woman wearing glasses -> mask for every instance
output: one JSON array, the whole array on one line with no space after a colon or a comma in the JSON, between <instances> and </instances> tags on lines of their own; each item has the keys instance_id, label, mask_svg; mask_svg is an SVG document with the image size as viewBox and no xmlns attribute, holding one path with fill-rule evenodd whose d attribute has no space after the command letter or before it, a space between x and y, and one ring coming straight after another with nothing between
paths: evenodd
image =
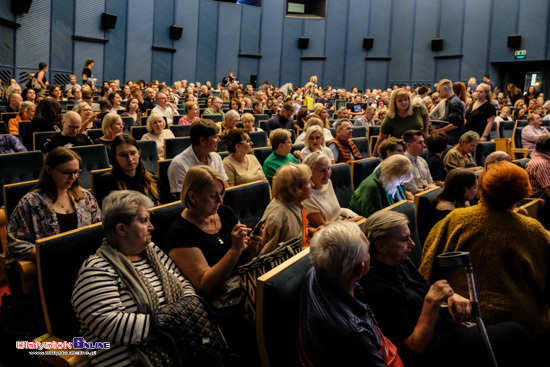
<instances>
[{"instance_id":1,"label":"woman wearing glasses","mask_svg":"<svg viewBox=\"0 0 550 367\"><path fill-rule=\"evenodd\" d=\"M223 159L223 163L225 171L228 177L229 186L235 186L259 180L267 181L266 177L258 160L251 152L253 144L247 132L241 129L233 129L228 131L224 134L223 138L228 150L231 154Z\"/></svg>"},{"instance_id":2,"label":"woman wearing glasses","mask_svg":"<svg viewBox=\"0 0 550 367\"><path fill-rule=\"evenodd\" d=\"M21 199L11 216L7 229L6 262L8 264L16 260L29 259L35 259L35 241L39 239L95 223L101 221L101 213L96 199L86 190L81 187L79 182L82 160L76 153L64 147L57 147L47 154L42 172L35 187Z\"/></svg>"}]
</instances>

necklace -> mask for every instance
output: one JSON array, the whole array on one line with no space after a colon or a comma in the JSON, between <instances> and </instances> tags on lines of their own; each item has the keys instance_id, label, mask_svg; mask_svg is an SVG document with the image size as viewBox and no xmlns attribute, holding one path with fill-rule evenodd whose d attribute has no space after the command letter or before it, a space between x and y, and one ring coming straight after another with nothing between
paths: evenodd
<instances>
[{"instance_id":1,"label":"necklace","mask_svg":"<svg viewBox=\"0 0 550 367\"><path fill-rule=\"evenodd\" d=\"M214 232L216 233L208 233L207 231L201 224L197 223L197 224L203 231L204 232L213 236L217 239L220 244L221 245L225 244L224 243L222 239L219 236L217 229L217 223L215 217L214 220Z\"/></svg>"}]
</instances>

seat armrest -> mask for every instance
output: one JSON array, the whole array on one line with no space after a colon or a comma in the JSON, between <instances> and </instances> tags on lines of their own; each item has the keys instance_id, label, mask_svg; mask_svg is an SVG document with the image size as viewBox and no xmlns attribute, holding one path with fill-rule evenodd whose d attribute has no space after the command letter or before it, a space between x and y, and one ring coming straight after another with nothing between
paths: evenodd
<instances>
[{"instance_id":1,"label":"seat armrest","mask_svg":"<svg viewBox=\"0 0 550 367\"><path fill-rule=\"evenodd\" d=\"M511 149L511 155L513 160L525 158L529 158L530 156L531 151L529 149L525 148L515 148ZM518 158L517 154L522 154L522 156Z\"/></svg>"},{"instance_id":2,"label":"seat armrest","mask_svg":"<svg viewBox=\"0 0 550 367\"><path fill-rule=\"evenodd\" d=\"M28 295L32 294L35 290L38 284L36 262L33 260L20 260L12 263L11 264L12 269L16 270L19 275L20 280L21 284L21 288L24 295Z\"/></svg>"},{"instance_id":3,"label":"seat armrest","mask_svg":"<svg viewBox=\"0 0 550 367\"><path fill-rule=\"evenodd\" d=\"M61 354L51 354L37 355L41 365L44 366L44 362L55 367L86 367L90 366L90 359L85 355L69 354L72 353L77 353L82 352L81 350L69 349L61 349L45 348L41 351L48 351L57 352ZM45 343L50 342L63 343L64 341L48 333L33 340L35 342ZM72 341L66 341L71 343Z\"/></svg>"}]
</instances>

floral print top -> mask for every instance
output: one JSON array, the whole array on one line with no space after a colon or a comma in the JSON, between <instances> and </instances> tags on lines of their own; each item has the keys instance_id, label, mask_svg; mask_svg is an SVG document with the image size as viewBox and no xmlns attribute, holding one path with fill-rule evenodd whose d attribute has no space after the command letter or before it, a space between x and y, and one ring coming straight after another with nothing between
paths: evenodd
<instances>
[{"instance_id":1,"label":"floral print top","mask_svg":"<svg viewBox=\"0 0 550 367\"><path fill-rule=\"evenodd\" d=\"M34 249L36 240L54 235L60 233L60 228L56 212L53 208L53 201L43 192L28 192L20 201L11 216L7 229L6 258L6 264L19 260L25 259ZM101 221L101 212L98 204L95 198L86 190L81 188L83 196L77 203L72 195L71 198L75 206L77 215L78 228L92 224Z\"/></svg>"}]
</instances>

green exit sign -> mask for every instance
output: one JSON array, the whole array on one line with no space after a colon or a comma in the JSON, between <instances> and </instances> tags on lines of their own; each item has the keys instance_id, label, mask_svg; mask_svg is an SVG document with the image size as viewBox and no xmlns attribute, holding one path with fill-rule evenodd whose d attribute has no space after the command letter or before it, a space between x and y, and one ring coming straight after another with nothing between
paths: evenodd
<instances>
[{"instance_id":1,"label":"green exit sign","mask_svg":"<svg viewBox=\"0 0 550 367\"><path fill-rule=\"evenodd\" d=\"M515 55L516 59L524 59L526 55L526 50L517 50L519 51L515 51Z\"/></svg>"}]
</instances>

